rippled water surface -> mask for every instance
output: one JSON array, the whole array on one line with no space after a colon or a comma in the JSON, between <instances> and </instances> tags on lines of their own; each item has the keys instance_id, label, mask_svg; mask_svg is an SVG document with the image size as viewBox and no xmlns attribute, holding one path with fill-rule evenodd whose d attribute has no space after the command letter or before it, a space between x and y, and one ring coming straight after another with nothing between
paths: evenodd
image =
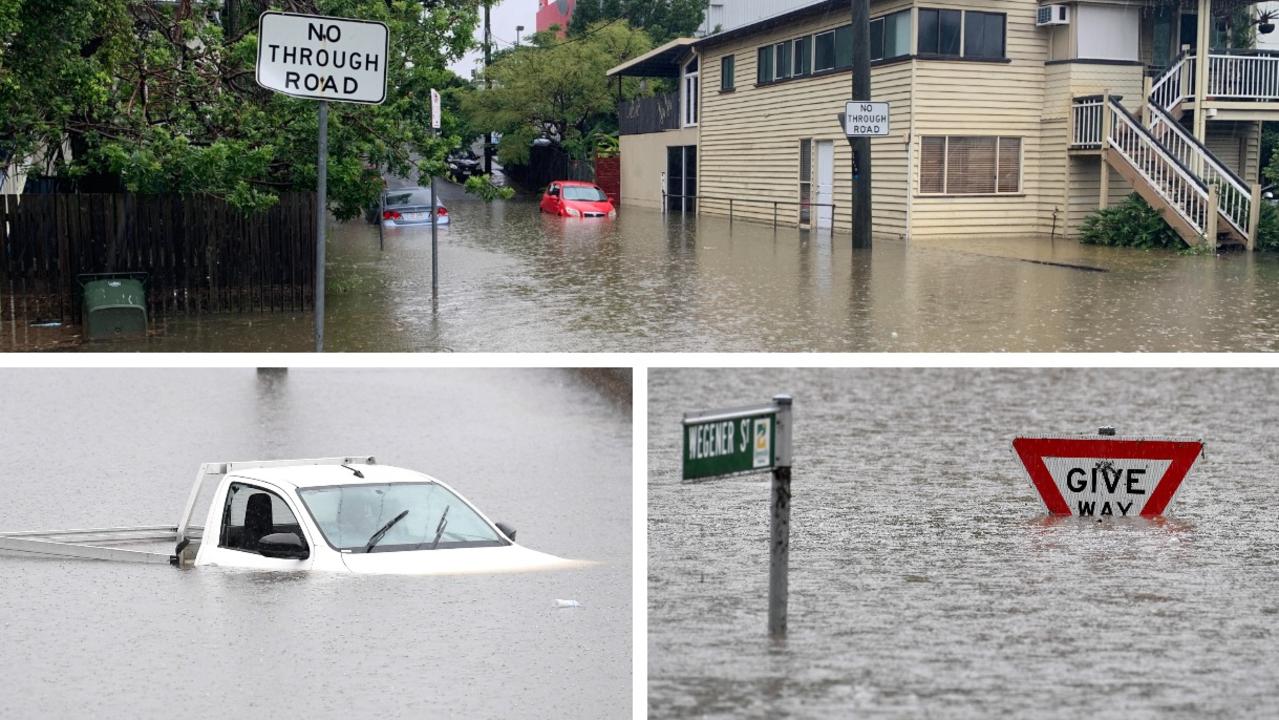
<instances>
[{"instance_id":1,"label":"rippled water surface","mask_svg":"<svg viewBox=\"0 0 1279 720\"><path fill-rule=\"evenodd\" d=\"M626 206L616 222L570 220L541 215L529 200L484 204L441 182L454 224L440 231L440 284L438 298L431 297L430 229L391 229L380 252L377 229L358 220L330 227L327 328L327 349L363 351L1182 351L1270 351L1279 349L1279 259L1271 255L1182 256L1171 252L1085 247L1072 240L879 241L872 251L850 251L848 235L821 235L714 217L681 219ZM307 351L313 347L311 315L169 317L144 341L82 347L76 329L44 330L13 322L0 327L0 349L43 347L168 350Z\"/></svg>"},{"instance_id":2,"label":"rippled water surface","mask_svg":"<svg viewBox=\"0 0 1279 720\"><path fill-rule=\"evenodd\" d=\"M252 371L86 370L69 371L0 370L0 489L0 531L176 523L199 462L370 453L384 462L429 472L452 484L487 514L517 527L520 542L548 553L603 562L586 570L520 575L415 578L274 573L51 559L0 552L0 718L130 717L415 718L519 718L630 717L632 704L631 430L629 394L570 371L306 371L260 378ZM576 599L582 607L556 610L555 599Z\"/></svg>"},{"instance_id":3,"label":"rippled water surface","mask_svg":"<svg viewBox=\"0 0 1279 720\"><path fill-rule=\"evenodd\" d=\"M1152 718L1273 717L1279 714L1279 549L1275 371L1201 370L652 370L649 380L649 710L653 717L919 717ZM1164 520L1050 521L1008 447L1013 436L1023 432L1088 432L1105 423L1123 434L1203 437L1207 446ZM768 476L754 475L686 484L679 481L679 418L686 411L765 401L777 392L793 392L795 426L789 638L776 644L767 639Z\"/></svg>"}]
</instances>

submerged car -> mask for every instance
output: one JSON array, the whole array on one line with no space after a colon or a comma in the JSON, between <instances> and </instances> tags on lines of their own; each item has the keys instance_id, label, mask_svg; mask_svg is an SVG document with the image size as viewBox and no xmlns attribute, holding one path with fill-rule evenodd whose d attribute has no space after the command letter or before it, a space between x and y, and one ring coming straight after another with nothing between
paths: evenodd
<instances>
[{"instance_id":1,"label":"submerged car","mask_svg":"<svg viewBox=\"0 0 1279 720\"><path fill-rule=\"evenodd\" d=\"M214 496L225 500L211 506L194 565L395 574L453 574L528 571L570 566L575 563L517 545L513 528L492 522L450 486L427 475L397 467L354 463L253 468L226 474Z\"/></svg>"},{"instance_id":2,"label":"submerged car","mask_svg":"<svg viewBox=\"0 0 1279 720\"><path fill-rule=\"evenodd\" d=\"M430 194L430 188L414 187L387 189L383 194L380 210L372 207L366 211L366 219L372 224L379 222L378 216L380 211L380 221L385 227L430 226L432 217ZM438 225L449 225L450 217L437 192L436 196L434 216Z\"/></svg>"},{"instance_id":3,"label":"submerged car","mask_svg":"<svg viewBox=\"0 0 1279 720\"><path fill-rule=\"evenodd\" d=\"M115 527L90 530L0 533L0 550L55 556L206 567L220 567L283 571L320 571L361 574L437 575L524 572L572 568L594 564L545 554L515 543L515 529L492 521L454 489L436 478L410 470L377 464L372 456L205 464L201 467L178 526ZM203 527L193 524L198 499L204 497L207 483L217 480ZM173 554L127 549L124 543L175 541Z\"/></svg>"},{"instance_id":4,"label":"submerged car","mask_svg":"<svg viewBox=\"0 0 1279 720\"><path fill-rule=\"evenodd\" d=\"M557 181L551 183L543 194L540 204L540 211L554 215L579 218L598 218L605 217L612 219L617 217L617 211L607 194L597 186L591 183L576 181Z\"/></svg>"}]
</instances>

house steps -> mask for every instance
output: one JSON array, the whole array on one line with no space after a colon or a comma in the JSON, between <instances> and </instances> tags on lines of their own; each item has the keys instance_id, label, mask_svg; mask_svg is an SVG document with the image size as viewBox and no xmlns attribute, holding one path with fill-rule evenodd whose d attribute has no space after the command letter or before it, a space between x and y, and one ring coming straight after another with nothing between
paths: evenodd
<instances>
[{"instance_id":1,"label":"house steps","mask_svg":"<svg viewBox=\"0 0 1279 720\"><path fill-rule=\"evenodd\" d=\"M1195 57L1182 57L1152 84L1136 116L1117 97L1105 95L1074 98L1072 149L1099 151L1104 162L1132 185L1139 195L1158 212L1188 245L1240 246L1252 249L1255 243L1259 194L1258 186L1244 181L1178 122L1185 108L1194 71Z\"/></svg>"}]
</instances>

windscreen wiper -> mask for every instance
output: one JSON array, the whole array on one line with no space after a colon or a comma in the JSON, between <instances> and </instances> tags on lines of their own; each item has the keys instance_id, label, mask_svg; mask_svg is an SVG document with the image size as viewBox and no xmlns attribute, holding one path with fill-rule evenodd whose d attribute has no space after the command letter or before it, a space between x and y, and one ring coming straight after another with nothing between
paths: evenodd
<instances>
[{"instance_id":1,"label":"windscreen wiper","mask_svg":"<svg viewBox=\"0 0 1279 720\"><path fill-rule=\"evenodd\" d=\"M386 524L371 536L363 552L368 553L379 543L391 528L408 514L409 510L405 509Z\"/></svg>"},{"instance_id":2,"label":"windscreen wiper","mask_svg":"<svg viewBox=\"0 0 1279 720\"><path fill-rule=\"evenodd\" d=\"M431 549L435 550L442 535L447 525L447 516L451 506L446 506L445 510L442 514L440 521L438 525Z\"/></svg>"}]
</instances>

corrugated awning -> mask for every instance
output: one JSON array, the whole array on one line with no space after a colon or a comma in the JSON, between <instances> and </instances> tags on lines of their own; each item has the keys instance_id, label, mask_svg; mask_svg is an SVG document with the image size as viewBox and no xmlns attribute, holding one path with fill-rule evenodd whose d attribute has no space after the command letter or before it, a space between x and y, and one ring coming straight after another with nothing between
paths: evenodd
<instances>
[{"instance_id":1,"label":"corrugated awning","mask_svg":"<svg viewBox=\"0 0 1279 720\"><path fill-rule=\"evenodd\" d=\"M643 77L676 77L679 73L679 61L693 44L697 42L697 38L677 38L647 53L614 67L607 72L607 77L620 76Z\"/></svg>"}]
</instances>

